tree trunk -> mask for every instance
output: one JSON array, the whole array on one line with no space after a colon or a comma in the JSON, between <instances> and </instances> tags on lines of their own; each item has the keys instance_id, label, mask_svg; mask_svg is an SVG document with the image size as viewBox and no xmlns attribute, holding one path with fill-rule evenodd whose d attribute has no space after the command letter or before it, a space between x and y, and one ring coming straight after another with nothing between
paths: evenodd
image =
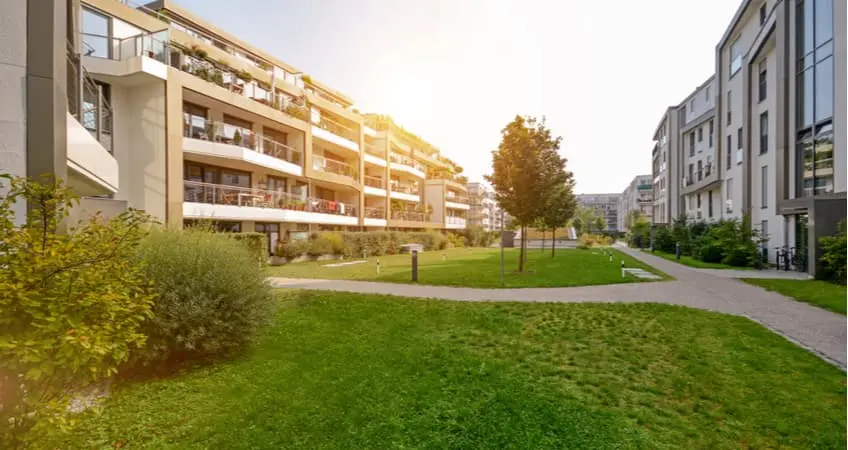
<instances>
[{"instance_id":1,"label":"tree trunk","mask_svg":"<svg viewBox=\"0 0 848 450\"><path fill-rule=\"evenodd\" d=\"M524 269L524 247L526 239L526 227L522 225L521 228L520 256L519 261L519 267L518 271L521 273Z\"/></svg>"},{"instance_id":2,"label":"tree trunk","mask_svg":"<svg viewBox=\"0 0 848 450\"><path fill-rule=\"evenodd\" d=\"M555 227L552 232L552 248L551 257L554 257L555 253L556 243L555 235L556 229Z\"/></svg>"}]
</instances>

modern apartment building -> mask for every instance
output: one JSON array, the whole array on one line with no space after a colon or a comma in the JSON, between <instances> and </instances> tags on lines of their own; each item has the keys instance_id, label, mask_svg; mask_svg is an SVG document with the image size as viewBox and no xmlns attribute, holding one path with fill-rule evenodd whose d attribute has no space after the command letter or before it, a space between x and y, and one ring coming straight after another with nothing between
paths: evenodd
<instances>
[{"instance_id":1,"label":"modern apartment building","mask_svg":"<svg viewBox=\"0 0 848 450\"><path fill-rule=\"evenodd\" d=\"M681 171L681 163L679 154L677 150L679 139L678 106L671 106L667 109L654 132L654 146L652 151L653 203L652 213L653 217L652 224L663 224L670 223L680 212L680 187L678 182Z\"/></svg>"},{"instance_id":2,"label":"modern apartment building","mask_svg":"<svg viewBox=\"0 0 848 450\"><path fill-rule=\"evenodd\" d=\"M752 225L768 238L768 260L775 262L774 247L788 246L794 249L810 273L816 273L818 239L836 232L839 221L846 218L846 122L846 2L831 0L744 0L715 48L716 73L678 106L679 144L670 148L680 162L680 206L689 217L706 219L750 217ZM658 158L662 134L655 131L656 146L653 153L655 194L665 186L658 186L665 158ZM668 193L654 205L669 201ZM655 210L653 217L662 219L662 213ZM661 122L668 123L668 111Z\"/></svg>"},{"instance_id":3,"label":"modern apartment building","mask_svg":"<svg viewBox=\"0 0 848 450\"><path fill-rule=\"evenodd\" d=\"M628 231L626 220L629 214L633 211L638 211L640 215L649 221L652 219L653 209L653 196L652 175L637 175L630 183L626 189L622 192L618 206L617 218L619 231Z\"/></svg>"},{"instance_id":4,"label":"modern apartment building","mask_svg":"<svg viewBox=\"0 0 848 450\"><path fill-rule=\"evenodd\" d=\"M23 0L2 3L4 17L15 17L13 33L0 37L0 45L16 49L4 66L21 79L31 79L34 87L23 91L15 84L6 98L26 97L10 103L22 105L10 126L13 155L3 157L0 162L17 174L53 173L69 180L84 198L83 206L91 211L107 208L114 212L130 207L143 209L164 223L181 225L202 219L212 220L222 230L264 232L272 242L282 237L324 229L464 229L469 205L461 169L432 145L394 123L391 117L358 113L349 97L323 84L281 60L223 31L167 0L136 6L120 0L61 0L47 3L54 7L52 15ZM17 123L26 122L25 132Z\"/></svg>"},{"instance_id":5,"label":"modern apartment building","mask_svg":"<svg viewBox=\"0 0 848 450\"><path fill-rule=\"evenodd\" d=\"M508 221L509 217L507 213L501 209L495 198L493 190L485 184L480 182L467 183L467 188L469 196L471 208L469 214L469 223L483 227L486 231L499 231L502 225L507 226L502 221Z\"/></svg>"},{"instance_id":6,"label":"modern apartment building","mask_svg":"<svg viewBox=\"0 0 848 450\"><path fill-rule=\"evenodd\" d=\"M579 207L594 209L596 215L603 217L606 222L606 226L605 231L619 231L619 218L618 220L619 203L621 199L621 194L613 193L608 194L579 194L574 196Z\"/></svg>"}]
</instances>

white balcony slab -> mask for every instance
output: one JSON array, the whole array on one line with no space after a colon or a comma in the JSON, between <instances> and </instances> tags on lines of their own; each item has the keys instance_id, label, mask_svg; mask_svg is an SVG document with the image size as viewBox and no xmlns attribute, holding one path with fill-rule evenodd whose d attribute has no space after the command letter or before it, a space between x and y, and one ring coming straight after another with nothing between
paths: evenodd
<instances>
[{"instance_id":1,"label":"white balcony slab","mask_svg":"<svg viewBox=\"0 0 848 450\"><path fill-rule=\"evenodd\" d=\"M373 218L365 218L364 221L364 225L367 226L383 227L387 226L387 220L385 219Z\"/></svg>"},{"instance_id":2,"label":"white balcony slab","mask_svg":"<svg viewBox=\"0 0 848 450\"><path fill-rule=\"evenodd\" d=\"M364 185L364 193L367 195L386 197L388 192L384 189L382 189L366 185L365 187Z\"/></svg>"},{"instance_id":3,"label":"white balcony slab","mask_svg":"<svg viewBox=\"0 0 848 450\"><path fill-rule=\"evenodd\" d=\"M466 228L466 223L446 223L445 228L448 229L462 229Z\"/></svg>"},{"instance_id":4,"label":"white balcony slab","mask_svg":"<svg viewBox=\"0 0 848 450\"><path fill-rule=\"evenodd\" d=\"M188 202L183 202L183 215L187 218L220 220L255 221L271 221L305 223L312 223L334 225L358 225L358 217L311 212L249 206L226 205Z\"/></svg>"},{"instance_id":5,"label":"white balcony slab","mask_svg":"<svg viewBox=\"0 0 848 450\"><path fill-rule=\"evenodd\" d=\"M130 86L142 84L157 81L167 80L167 66L159 61L146 56L134 56L121 60L117 60L88 56L83 56L83 64L87 71L96 76L105 76L110 77L110 81L120 84Z\"/></svg>"},{"instance_id":6,"label":"white balcony slab","mask_svg":"<svg viewBox=\"0 0 848 450\"><path fill-rule=\"evenodd\" d=\"M216 142L184 137L183 142L184 151L191 153L243 161L245 162L297 176L303 176L303 168L290 162L254 151L250 149L230 144Z\"/></svg>"},{"instance_id":7,"label":"white balcony slab","mask_svg":"<svg viewBox=\"0 0 848 450\"><path fill-rule=\"evenodd\" d=\"M448 208L464 210L469 210L471 205L467 204L459 203L449 201L445 201L445 206Z\"/></svg>"},{"instance_id":8,"label":"white balcony slab","mask_svg":"<svg viewBox=\"0 0 848 450\"><path fill-rule=\"evenodd\" d=\"M411 194L400 192L390 191L390 198L395 199L404 200L414 202L420 202L420 196L418 195Z\"/></svg>"},{"instance_id":9,"label":"white balcony slab","mask_svg":"<svg viewBox=\"0 0 848 450\"><path fill-rule=\"evenodd\" d=\"M372 155L368 153L364 153L364 162L369 163L377 165L381 167L385 167L387 166L387 162L385 159Z\"/></svg>"},{"instance_id":10,"label":"white balcony slab","mask_svg":"<svg viewBox=\"0 0 848 450\"><path fill-rule=\"evenodd\" d=\"M337 135L313 124L311 128L312 136L337 145L340 147L350 150L357 153L359 152L359 147L358 143Z\"/></svg>"},{"instance_id":11,"label":"white balcony slab","mask_svg":"<svg viewBox=\"0 0 848 450\"><path fill-rule=\"evenodd\" d=\"M89 189L84 190L83 195L91 195L111 193L117 192L119 187L119 170L117 161L90 132L71 115L67 112L67 159L68 167L74 171L86 184L92 186L94 192Z\"/></svg>"},{"instance_id":12,"label":"white balcony slab","mask_svg":"<svg viewBox=\"0 0 848 450\"><path fill-rule=\"evenodd\" d=\"M425 176L424 172L413 167L403 164L392 162L390 164L390 169L393 170L402 171L417 177L421 179L425 179Z\"/></svg>"},{"instance_id":13,"label":"white balcony slab","mask_svg":"<svg viewBox=\"0 0 848 450\"><path fill-rule=\"evenodd\" d=\"M363 126L363 130L364 134L370 137L375 138L377 137L377 131L372 128L368 126Z\"/></svg>"}]
</instances>

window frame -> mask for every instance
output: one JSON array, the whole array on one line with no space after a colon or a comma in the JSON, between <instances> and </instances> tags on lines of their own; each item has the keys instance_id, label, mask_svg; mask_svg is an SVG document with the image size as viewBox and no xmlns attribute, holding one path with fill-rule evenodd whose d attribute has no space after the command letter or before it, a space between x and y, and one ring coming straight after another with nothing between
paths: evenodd
<instances>
[{"instance_id":1,"label":"window frame","mask_svg":"<svg viewBox=\"0 0 848 450\"><path fill-rule=\"evenodd\" d=\"M768 131L769 123L768 111L764 111L764 112L760 114L760 121L759 125L760 129L760 143L759 154L764 154L768 152L768 147L769 135Z\"/></svg>"}]
</instances>

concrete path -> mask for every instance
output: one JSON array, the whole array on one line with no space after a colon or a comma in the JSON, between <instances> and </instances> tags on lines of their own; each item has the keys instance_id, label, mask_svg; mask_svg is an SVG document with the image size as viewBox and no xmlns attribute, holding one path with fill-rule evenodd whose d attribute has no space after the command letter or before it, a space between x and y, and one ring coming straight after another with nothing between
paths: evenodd
<instances>
[{"instance_id":1,"label":"concrete path","mask_svg":"<svg viewBox=\"0 0 848 450\"><path fill-rule=\"evenodd\" d=\"M843 369L846 369L846 317L786 297L734 279L691 268L636 250L618 247L622 251L676 278L676 281L560 288L482 289L355 281L271 278L270 283L276 287L297 288L431 298L461 301L583 302L641 302L674 304L743 316L758 322Z\"/></svg>"}]
</instances>

